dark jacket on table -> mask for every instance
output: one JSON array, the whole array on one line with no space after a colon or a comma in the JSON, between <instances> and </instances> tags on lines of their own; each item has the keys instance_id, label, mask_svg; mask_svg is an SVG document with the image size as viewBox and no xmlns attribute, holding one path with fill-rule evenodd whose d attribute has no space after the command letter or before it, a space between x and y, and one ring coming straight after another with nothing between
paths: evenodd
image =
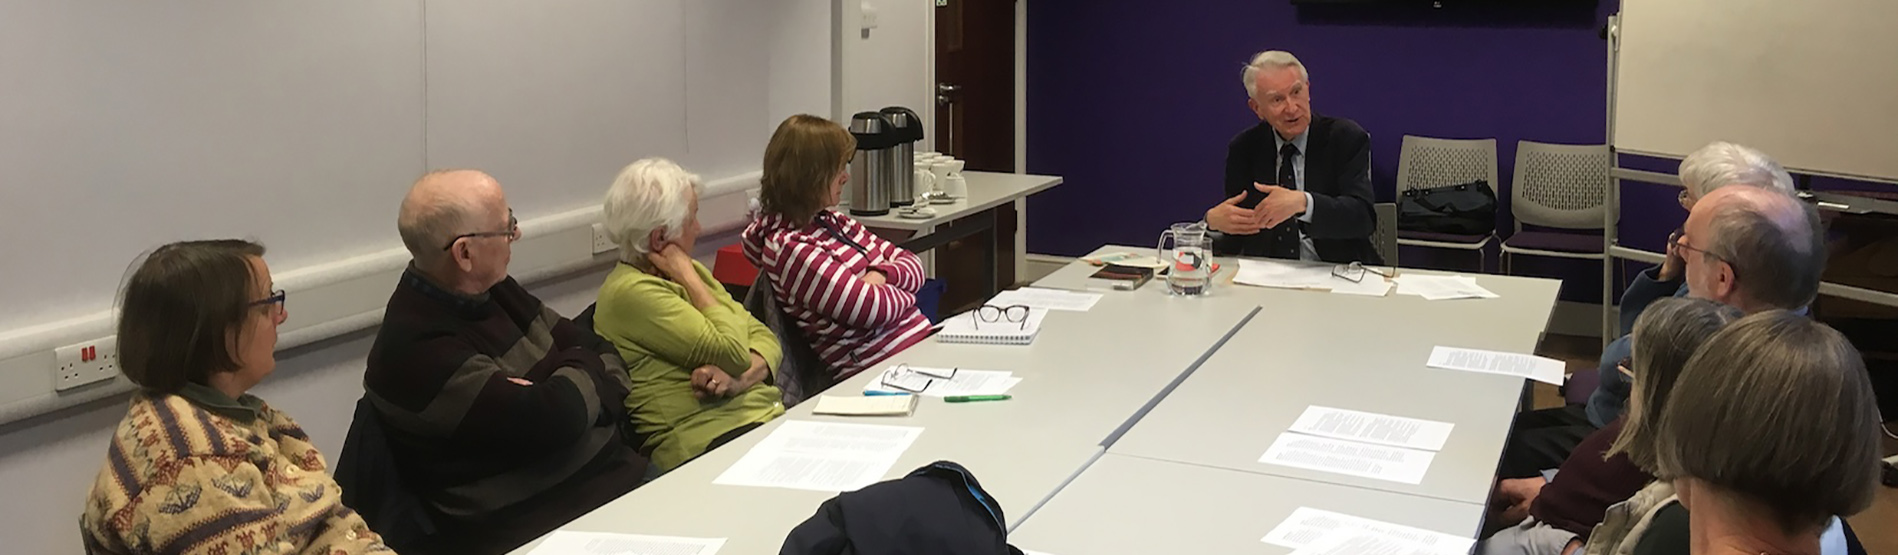
<instances>
[{"instance_id":1,"label":"dark jacket on table","mask_svg":"<svg viewBox=\"0 0 1898 555\"><path fill-rule=\"evenodd\" d=\"M622 362L613 348L543 305L511 277L475 298L456 294L434 284L411 268L392 295L365 373L366 396L375 407L402 479L425 501L438 520L442 538L453 543L442 550L470 553L504 552L629 491L641 483L647 463L621 435L628 417L621 405L629 390Z\"/></svg>"},{"instance_id":2,"label":"dark jacket on table","mask_svg":"<svg viewBox=\"0 0 1898 555\"><path fill-rule=\"evenodd\" d=\"M1370 240L1376 226L1370 164L1370 139L1368 133L1353 120L1312 114L1304 154L1304 192L1311 193L1310 223L1292 219L1280 225L1298 225L1312 242L1315 253L1322 261L1337 263L1360 262L1374 265L1383 263ZM1277 184L1279 155L1274 130L1268 123L1261 123L1241 133L1231 141L1226 159L1223 200L1254 189L1254 183ZM1270 232L1263 231L1252 235L1222 235L1214 241L1215 255L1268 256ZM1240 205L1249 208L1257 204L1252 198Z\"/></svg>"},{"instance_id":3,"label":"dark jacket on table","mask_svg":"<svg viewBox=\"0 0 1898 555\"><path fill-rule=\"evenodd\" d=\"M823 503L812 517L793 529L783 544L780 555L1021 555L1021 551L1008 545L1006 521L999 503L986 493L968 471L954 462L940 461L915 470L902 479L877 483L854 492L845 492Z\"/></svg>"}]
</instances>

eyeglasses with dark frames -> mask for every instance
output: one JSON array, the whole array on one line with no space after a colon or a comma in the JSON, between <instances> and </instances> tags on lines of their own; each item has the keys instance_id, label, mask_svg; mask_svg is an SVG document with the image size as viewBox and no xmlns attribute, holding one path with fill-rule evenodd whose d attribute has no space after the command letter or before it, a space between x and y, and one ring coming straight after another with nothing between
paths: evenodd
<instances>
[{"instance_id":1,"label":"eyeglasses with dark frames","mask_svg":"<svg viewBox=\"0 0 1898 555\"><path fill-rule=\"evenodd\" d=\"M462 239L469 238L496 237L506 237L511 242L519 239L521 235L518 220L511 209L509 209L508 229L501 231L481 232L462 234L452 238L450 242L442 248L443 252L449 250Z\"/></svg>"},{"instance_id":2,"label":"eyeglasses with dark frames","mask_svg":"<svg viewBox=\"0 0 1898 555\"><path fill-rule=\"evenodd\" d=\"M1029 306L1023 305L998 306L994 305L982 305L972 312L972 319L977 330L982 323L1019 323L1018 328L1025 330L1026 323L1031 311Z\"/></svg>"},{"instance_id":3,"label":"eyeglasses with dark frames","mask_svg":"<svg viewBox=\"0 0 1898 555\"><path fill-rule=\"evenodd\" d=\"M285 290L277 289L268 297L250 302L248 306L255 307L261 306L268 307L274 312L282 309L287 299L287 294Z\"/></svg>"}]
</instances>

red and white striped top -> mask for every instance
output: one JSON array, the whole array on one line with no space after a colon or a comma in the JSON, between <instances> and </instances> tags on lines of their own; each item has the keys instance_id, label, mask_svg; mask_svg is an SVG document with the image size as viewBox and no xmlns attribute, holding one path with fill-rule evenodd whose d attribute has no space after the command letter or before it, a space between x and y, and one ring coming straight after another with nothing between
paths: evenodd
<instances>
[{"instance_id":1,"label":"red and white striped top","mask_svg":"<svg viewBox=\"0 0 1898 555\"><path fill-rule=\"evenodd\" d=\"M812 343L813 350L832 367L839 379L851 376L927 337L931 325L915 306L915 295L926 279L919 259L912 253L874 235L852 218L828 209L818 213L809 224L799 226L776 214L760 213L743 232L744 254L767 275L776 299ZM867 270L879 270L887 276L887 284L874 286L861 280Z\"/></svg>"}]
</instances>

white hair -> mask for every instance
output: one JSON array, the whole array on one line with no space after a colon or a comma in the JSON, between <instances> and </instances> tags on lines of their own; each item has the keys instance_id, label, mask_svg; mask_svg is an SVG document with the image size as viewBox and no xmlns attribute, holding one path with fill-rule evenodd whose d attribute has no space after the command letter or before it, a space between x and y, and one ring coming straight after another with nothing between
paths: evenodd
<instances>
[{"instance_id":1,"label":"white hair","mask_svg":"<svg viewBox=\"0 0 1898 555\"><path fill-rule=\"evenodd\" d=\"M604 198L605 228L610 239L620 247L622 259L630 259L650 253L649 237L654 230L665 229L664 239L676 239L684 233L692 194L702 193L703 187L699 176L688 172L672 161L662 158L647 158L635 162L622 169Z\"/></svg>"},{"instance_id":2,"label":"white hair","mask_svg":"<svg viewBox=\"0 0 1898 555\"><path fill-rule=\"evenodd\" d=\"M1793 193L1794 187L1791 176L1780 164L1758 150L1737 144L1722 141L1710 143L1687 156L1680 165L1678 172L1680 179L1694 199L1701 198L1719 187L1730 185L1747 185Z\"/></svg>"},{"instance_id":3,"label":"white hair","mask_svg":"<svg viewBox=\"0 0 1898 555\"><path fill-rule=\"evenodd\" d=\"M1256 80L1259 73L1264 70L1294 67L1298 69L1301 81L1310 84L1308 71L1295 55L1285 51L1273 50L1257 53L1243 69L1242 76L1249 98L1257 98Z\"/></svg>"}]
</instances>

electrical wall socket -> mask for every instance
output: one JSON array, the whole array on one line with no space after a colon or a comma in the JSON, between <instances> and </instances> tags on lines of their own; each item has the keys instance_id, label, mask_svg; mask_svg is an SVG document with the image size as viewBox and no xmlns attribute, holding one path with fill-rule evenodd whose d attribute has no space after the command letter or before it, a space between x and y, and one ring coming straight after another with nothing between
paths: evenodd
<instances>
[{"instance_id":1,"label":"electrical wall socket","mask_svg":"<svg viewBox=\"0 0 1898 555\"><path fill-rule=\"evenodd\" d=\"M117 356L115 335L55 349L55 359L53 371L55 391L64 391L92 383L110 380L121 373Z\"/></svg>"},{"instance_id":2,"label":"electrical wall socket","mask_svg":"<svg viewBox=\"0 0 1898 555\"><path fill-rule=\"evenodd\" d=\"M605 229L603 224L597 223L591 225L592 233L592 253L597 254L609 252L617 250L618 246L611 240Z\"/></svg>"}]
</instances>

